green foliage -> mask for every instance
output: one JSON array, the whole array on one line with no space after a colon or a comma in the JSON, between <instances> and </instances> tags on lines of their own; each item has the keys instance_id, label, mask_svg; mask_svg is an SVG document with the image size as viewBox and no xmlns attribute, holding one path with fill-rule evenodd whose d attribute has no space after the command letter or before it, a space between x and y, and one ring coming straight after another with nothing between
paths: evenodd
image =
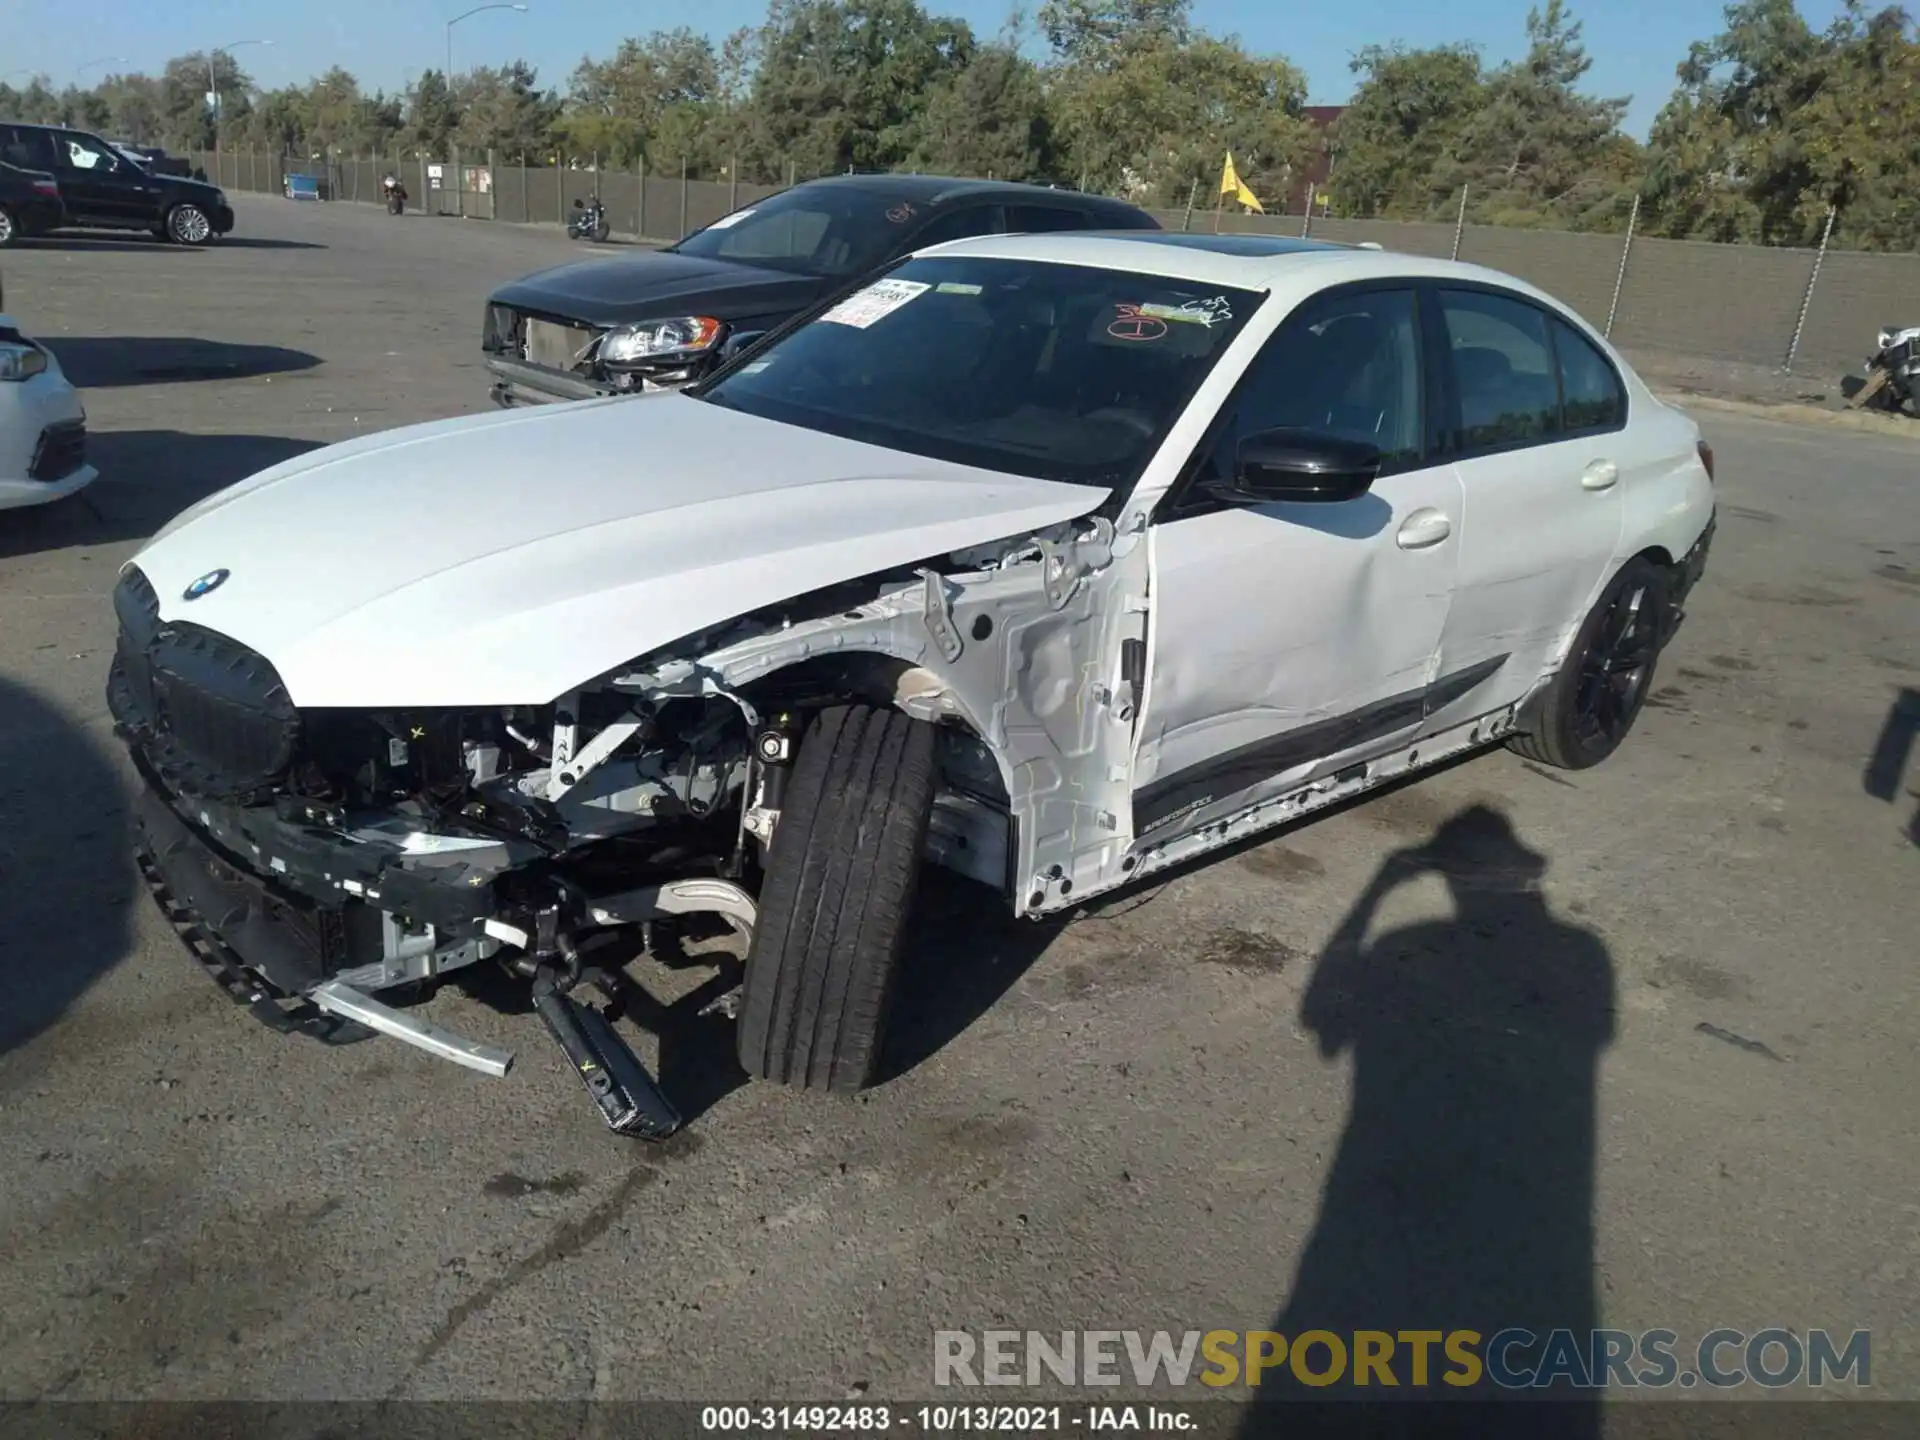
<instances>
[{"instance_id":1,"label":"green foliage","mask_svg":"<svg viewBox=\"0 0 1920 1440\"><path fill-rule=\"evenodd\" d=\"M1334 214L1452 220L1464 195L1470 221L1519 226L1618 230L1638 198L1641 228L1655 234L1782 244L1812 244L1837 206L1836 244L1878 249L1920 249L1920 41L1906 12L1849 1L1825 30L1811 28L1792 0L1738 0L1726 9L1721 33L1692 45L1645 147L1619 129L1628 101L1587 93L1591 62L1567 0L1548 0L1527 15L1525 55L1490 69L1471 45L1367 46L1351 62L1357 91L1328 137L1304 117L1305 79L1292 64L1194 26L1190 0L1042 0L1031 33L1018 14L990 41L923 0L771 0L763 22L718 42L683 26L626 39L606 58L583 57L561 94L540 88L534 69L520 62L449 78L430 69L401 98L367 94L339 67L304 84L260 92L227 52L181 55L156 76L112 74L90 89L0 85L0 115L85 128L178 151L212 148L217 135L206 92L220 92L219 142L314 159L333 154L484 155L535 165L579 161L770 183L845 171L897 169L1077 184L1163 207L1212 206L1225 153L1271 212L1298 198L1305 168L1329 145Z\"/></svg>"},{"instance_id":2,"label":"green foliage","mask_svg":"<svg viewBox=\"0 0 1920 1440\"><path fill-rule=\"evenodd\" d=\"M1893 8L1870 14L1853 0L1824 32L1812 31L1790 0L1749 0L1726 9L1722 34L1694 45L1678 71L1679 88L1655 124L1651 140L1646 191L1659 233L1792 244L1817 243L1830 206L1839 208L1834 242L1868 248L1913 249L1920 245L1920 48L1907 13Z\"/></svg>"}]
</instances>

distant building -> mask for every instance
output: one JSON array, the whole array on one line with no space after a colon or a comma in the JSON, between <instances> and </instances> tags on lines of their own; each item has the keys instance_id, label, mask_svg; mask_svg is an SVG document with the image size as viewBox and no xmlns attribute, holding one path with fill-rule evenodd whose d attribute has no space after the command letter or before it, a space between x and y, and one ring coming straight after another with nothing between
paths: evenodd
<instances>
[{"instance_id":1,"label":"distant building","mask_svg":"<svg viewBox=\"0 0 1920 1440\"><path fill-rule=\"evenodd\" d=\"M1332 127L1347 107L1341 105L1304 106L1303 114L1317 129L1319 142L1305 170L1295 180L1284 205L1287 213L1304 214L1310 187L1313 193L1323 194L1333 166Z\"/></svg>"}]
</instances>

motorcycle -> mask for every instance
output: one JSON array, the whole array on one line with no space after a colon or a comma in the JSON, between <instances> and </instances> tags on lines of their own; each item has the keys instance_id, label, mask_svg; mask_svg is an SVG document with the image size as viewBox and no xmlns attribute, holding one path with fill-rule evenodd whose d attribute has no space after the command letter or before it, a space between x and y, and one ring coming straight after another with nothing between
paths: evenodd
<instances>
[{"instance_id":1,"label":"motorcycle","mask_svg":"<svg viewBox=\"0 0 1920 1440\"><path fill-rule=\"evenodd\" d=\"M1846 402L1850 408L1866 408L1920 417L1920 326L1903 327L1895 325L1882 328L1878 334L1876 352L1867 360L1865 379Z\"/></svg>"},{"instance_id":2,"label":"motorcycle","mask_svg":"<svg viewBox=\"0 0 1920 1440\"><path fill-rule=\"evenodd\" d=\"M407 196L404 186L394 180L384 185L388 214L399 215L403 214Z\"/></svg>"},{"instance_id":3,"label":"motorcycle","mask_svg":"<svg viewBox=\"0 0 1920 1440\"><path fill-rule=\"evenodd\" d=\"M604 206L597 195L588 202L577 198L573 203L574 212L568 223L569 238L601 243L606 241L610 234L610 222L607 217Z\"/></svg>"}]
</instances>

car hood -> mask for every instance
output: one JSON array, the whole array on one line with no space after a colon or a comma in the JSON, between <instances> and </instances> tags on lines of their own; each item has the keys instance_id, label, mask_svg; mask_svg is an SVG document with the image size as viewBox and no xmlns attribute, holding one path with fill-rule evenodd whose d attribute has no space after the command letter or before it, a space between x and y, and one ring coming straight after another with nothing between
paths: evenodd
<instances>
[{"instance_id":1,"label":"car hood","mask_svg":"<svg viewBox=\"0 0 1920 1440\"><path fill-rule=\"evenodd\" d=\"M723 320L798 310L827 290L828 279L663 251L576 262L537 272L504 286L491 297L494 303L602 326L695 313L707 314Z\"/></svg>"},{"instance_id":2,"label":"car hood","mask_svg":"<svg viewBox=\"0 0 1920 1440\"><path fill-rule=\"evenodd\" d=\"M298 706L413 707L544 703L636 657L737 616L832 584L1053 525L1095 509L1108 492L941 462L768 421L671 392L440 421L336 445L271 468L184 511L133 558L155 588L163 620L195 622L265 654ZM224 578L190 602L186 590L224 572Z\"/></svg>"}]
</instances>

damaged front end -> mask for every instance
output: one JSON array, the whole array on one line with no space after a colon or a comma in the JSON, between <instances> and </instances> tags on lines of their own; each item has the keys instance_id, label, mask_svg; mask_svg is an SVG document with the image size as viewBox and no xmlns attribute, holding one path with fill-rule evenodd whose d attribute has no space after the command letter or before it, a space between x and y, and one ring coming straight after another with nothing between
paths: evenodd
<instances>
[{"instance_id":1,"label":"damaged front end","mask_svg":"<svg viewBox=\"0 0 1920 1440\"><path fill-rule=\"evenodd\" d=\"M1124 751L1074 697L1108 623L1083 569L1107 560L1112 527L1102 520L839 586L685 639L542 705L350 711L296 706L269 659L225 635L162 615L152 584L129 564L114 595L121 631L108 685L109 709L147 784L136 809L140 863L151 888L198 958L231 995L273 1026L339 1043L381 1032L487 1074L505 1075L512 1054L453 1034L388 1000L479 964L498 965L531 985L535 1005L611 1127L658 1139L680 1121L603 1013L577 998L596 987L616 1002L625 977L593 962L604 931L716 915L750 946L762 863L778 829L783 783L807 715L852 697L893 706L940 727L941 784L926 857L1016 896L1019 910L1054 886L1064 898L1081 869L1054 863L1029 880L1037 836L1083 835L1091 827L1048 820L1019 855L1016 816L1118 810L1062 773L1063 756L1083 756L1088 775L1110 776ZM1107 812L1098 844L1122 843Z\"/></svg>"}]
</instances>

